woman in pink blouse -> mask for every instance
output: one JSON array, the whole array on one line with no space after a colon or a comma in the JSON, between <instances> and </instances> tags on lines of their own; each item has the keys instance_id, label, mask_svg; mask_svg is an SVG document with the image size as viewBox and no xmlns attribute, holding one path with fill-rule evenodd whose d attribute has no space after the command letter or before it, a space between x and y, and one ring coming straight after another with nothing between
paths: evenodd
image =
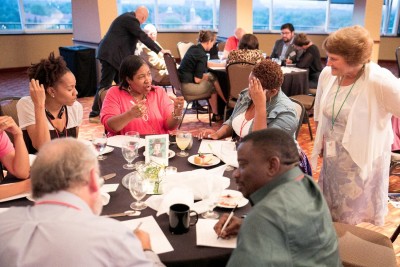
<instances>
[{"instance_id":1,"label":"woman in pink blouse","mask_svg":"<svg viewBox=\"0 0 400 267\"><path fill-rule=\"evenodd\" d=\"M129 131L138 131L141 135L152 134L164 134L177 128L182 118L182 113L184 102L183 97L169 97L163 88L152 86L152 79L150 69L144 60L139 57L131 54L122 61L120 69L120 85L111 87L108 91L103 103L100 115L101 121L109 135L124 134Z\"/></svg>"}]
</instances>

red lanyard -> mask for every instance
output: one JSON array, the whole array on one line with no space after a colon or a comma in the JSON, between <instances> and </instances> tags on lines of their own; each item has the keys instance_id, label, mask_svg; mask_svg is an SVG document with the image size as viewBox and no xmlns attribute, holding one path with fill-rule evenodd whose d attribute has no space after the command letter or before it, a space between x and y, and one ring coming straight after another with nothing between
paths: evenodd
<instances>
[{"instance_id":1,"label":"red lanyard","mask_svg":"<svg viewBox=\"0 0 400 267\"><path fill-rule=\"evenodd\" d=\"M51 200L45 200L43 201L35 202L35 205L42 205L46 204L55 205L64 206L70 208L77 209L75 210L80 210L80 208L78 208L78 207L68 203L59 201Z\"/></svg>"},{"instance_id":2,"label":"red lanyard","mask_svg":"<svg viewBox=\"0 0 400 267\"><path fill-rule=\"evenodd\" d=\"M244 120L242 122L240 130L239 137L242 138L243 137L242 134L243 129L245 126L250 120L246 120L246 118L244 118Z\"/></svg>"}]
</instances>

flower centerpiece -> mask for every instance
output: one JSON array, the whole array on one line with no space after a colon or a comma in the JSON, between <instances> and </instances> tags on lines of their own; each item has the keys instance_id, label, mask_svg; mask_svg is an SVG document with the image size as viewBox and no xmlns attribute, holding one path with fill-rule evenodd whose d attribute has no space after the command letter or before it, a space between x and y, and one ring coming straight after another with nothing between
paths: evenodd
<instances>
[{"instance_id":1,"label":"flower centerpiece","mask_svg":"<svg viewBox=\"0 0 400 267\"><path fill-rule=\"evenodd\" d=\"M159 164L152 161L149 163L145 164L138 169L139 174L143 177L148 180L150 188L149 187L149 192L151 192L154 194L160 194L159 190L159 186L161 182L164 175L164 170L165 166Z\"/></svg>"}]
</instances>

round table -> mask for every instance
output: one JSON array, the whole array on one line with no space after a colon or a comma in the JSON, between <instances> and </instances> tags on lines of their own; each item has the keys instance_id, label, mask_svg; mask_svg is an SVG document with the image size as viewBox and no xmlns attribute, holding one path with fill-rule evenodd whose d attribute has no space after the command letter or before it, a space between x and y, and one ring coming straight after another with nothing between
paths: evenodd
<instances>
[{"instance_id":1,"label":"round table","mask_svg":"<svg viewBox=\"0 0 400 267\"><path fill-rule=\"evenodd\" d=\"M169 222L168 215L163 214L158 217L156 215L156 211L150 208L145 208L138 217L153 216L174 249L170 252L159 254L161 261L167 266L225 266L233 249L210 247L201 247L196 245L196 226L191 227L188 233L181 235L172 235L169 231ZM109 193L111 197L109 204L104 206L102 214L110 214L122 212L130 209L129 206L134 200L129 191L121 183L122 178L131 171L123 169L122 166L126 162L122 156L121 149L116 146L113 151L107 154L107 159L99 161L100 165L101 173L103 175L115 172L117 176L106 181L107 184L117 183L121 184L116 191ZM199 168L187 162L187 157L183 158L176 156L169 160L169 165L177 167L178 172L193 170ZM0 203L0 207L21 206L31 205L33 203L24 198L11 201ZM198 149L201 141L194 138L192 147L189 151L190 155L197 154ZM245 214L250 210L250 205L249 204L239 209L234 213L238 216ZM236 189L236 183L231 177L233 172L225 172L224 176L231 178L229 189ZM138 150L140 155L135 161L144 160L143 152L144 146ZM120 221L138 218L126 216L115 218ZM178 147L173 143L169 148L177 153L179 151ZM219 212L230 212L230 209L216 208L215 210ZM175 141L175 137L171 137L171 141ZM221 165L222 163L214 167Z\"/></svg>"}]
</instances>

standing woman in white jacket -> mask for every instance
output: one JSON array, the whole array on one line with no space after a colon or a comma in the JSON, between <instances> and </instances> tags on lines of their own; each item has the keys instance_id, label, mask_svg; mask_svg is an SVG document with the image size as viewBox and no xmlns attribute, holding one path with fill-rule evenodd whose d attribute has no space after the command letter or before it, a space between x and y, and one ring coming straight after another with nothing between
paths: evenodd
<instances>
[{"instance_id":1,"label":"standing woman in white jacket","mask_svg":"<svg viewBox=\"0 0 400 267\"><path fill-rule=\"evenodd\" d=\"M330 209L333 221L351 224L357 224L361 222L367 222L377 225L383 225L384 217L387 213L387 197L391 146L393 139L391 120L392 115L400 116L400 82L391 72L370 61L372 51L373 41L368 31L359 25L341 29L329 35L322 45L328 56L327 66L322 72L320 76L315 104L315 119L318 124L312 159L315 167L318 156L323 156L323 166L320 174L319 183Z\"/></svg>"}]
</instances>

